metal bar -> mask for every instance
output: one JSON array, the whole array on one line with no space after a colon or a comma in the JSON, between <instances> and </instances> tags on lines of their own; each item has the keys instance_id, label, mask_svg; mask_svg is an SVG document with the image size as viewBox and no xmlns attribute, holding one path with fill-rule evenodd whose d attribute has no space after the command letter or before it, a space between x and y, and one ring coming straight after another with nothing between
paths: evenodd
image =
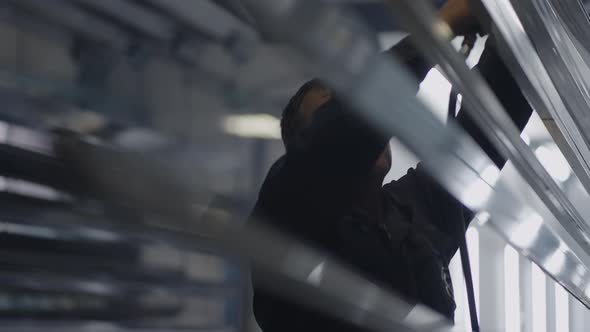
<instances>
[{"instance_id":1,"label":"metal bar","mask_svg":"<svg viewBox=\"0 0 590 332\"><path fill-rule=\"evenodd\" d=\"M42 36L52 41L62 45L65 45L69 43L71 39L71 35L67 29L61 26L56 26L45 20L36 19L32 14L14 6L8 1L0 4L0 21L5 24L7 23L25 31L40 32Z\"/></svg>"},{"instance_id":2,"label":"metal bar","mask_svg":"<svg viewBox=\"0 0 590 332\"><path fill-rule=\"evenodd\" d=\"M239 20L228 12L208 0L193 1L175 0L147 0L154 5L162 8L183 21L187 23L193 28L215 39L226 40L235 36L242 36L255 37L256 35L253 29Z\"/></svg>"},{"instance_id":3,"label":"metal bar","mask_svg":"<svg viewBox=\"0 0 590 332\"><path fill-rule=\"evenodd\" d=\"M570 163L576 174L586 189L590 193L590 178L589 119L585 111L590 108L590 96L588 92L590 82L586 76L590 75L590 70L582 55L577 50L567 32L552 11L547 3L543 4L547 22L543 20L532 1L519 2L514 8L508 1L483 1L484 6L495 22L493 33L496 40L502 47L502 55L508 64L533 105L547 124L548 128ZM521 22L516 15L515 9L527 19ZM527 30L520 24L525 24Z\"/></svg>"},{"instance_id":4,"label":"metal bar","mask_svg":"<svg viewBox=\"0 0 590 332\"><path fill-rule=\"evenodd\" d=\"M569 1L555 0L550 0L558 15L563 19L573 36L580 42L580 46L584 48L590 53L590 34L588 34L588 29L590 25L590 17L586 8L582 0L573 0Z\"/></svg>"},{"instance_id":5,"label":"metal bar","mask_svg":"<svg viewBox=\"0 0 590 332\"><path fill-rule=\"evenodd\" d=\"M224 296L237 294L240 289L234 285L220 285L172 280L165 281L159 280L149 282L143 281L117 279L116 275L110 275L108 279L102 278L50 273L13 272L1 271L0 278L3 290L10 289L18 289L22 290L73 293L116 297L136 295L142 293L151 294L160 292L175 297L193 296L214 297L219 298Z\"/></svg>"},{"instance_id":6,"label":"metal bar","mask_svg":"<svg viewBox=\"0 0 590 332\"><path fill-rule=\"evenodd\" d=\"M138 4L127 0L103 0L99 1L89 0L74 0L74 1L112 16L125 23L135 27L153 37L159 39L170 41L174 38L176 28L172 21L165 17Z\"/></svg>"},{"instance_id":7,"label":"metal bar","mask_svg":"<svg viewBox=\"0 0 590 332\"><path fill-rule=\"evenodd\" d=\"M215 0L215 2L230 12L238 18L243 22L251 26L255 23L252 18L249 14L244 8L240 0Z\"/></svg>"},{"instance_id":8,"label":"metal bar","mask_svg":"<svg viewBox=\"0 0 590 332\"><path fill-rule=\"evenodd\" d=\"M590 251L589 240L590 228L525 143L521 139L518 131L493 93L477 73L469 70L464 61L455 51L448 41L450 30L440 23L434 23L434 13L432 8L421 1L391 1L392 6L398 10L399 17L404 20L412 32L423 52L434 62L440 64L447 75L462 93L466 104L474 119L502 155L511 160L519 172L526 180L534 191L560 223L582 248L587 256Z\"/></svg>"},{"instance_id":9,"label":"metal bar","mask_svg":"<svg viewBox=\"0 0 590 332\"><path fill-rule=\"evenodd\" d=\"M484 211L492 216L491 223L498 232L521 253L537 263L553 278L559 282L586 305L590 305L590 299L585 292L586 285L590 284L587 255L581 252L585 260L580 259L554 231L529 207L514 193L494 183L499 171L475 143L452 124L446 128L419 104L413 96L414 90L407 85L413 79L391 60L378 57L376 48L365 27L345 13L331 6L305 1L258 1L250 0L246 2L259 19L261 28L295 44L310 59L314 59L309 67L330 83L339 95L344 96L370 121L387 133L394 133L418 156L422 158L424 167L464 204L475 211ZM403 7L405 14L425 24L427 29L420 24L415 27L423 41L428 40L438 48L447 44L436 37L433 42L430 29L434 16L433 11L428 7L423 11L416 10L408 1ZM481 106L487 110L489 103L496 108L495 113L503 111L497 100L488 91ZM479 91L464 98L472 100L487 88L480 77L471 85ZM507 144L516 141L521 142L517 131L502 140ZM457 59L465 70L471 76L463 60ZM394 99L397 107L391 110L390 104ZM464 70L453 67L464 77ZM470 102L480 107L481 102ZM502 132L507 125L497 128ZM538 161L535 167L542 168ZM503 122L510 122L506 117Z\"/></svg>"},{"instance_id":10,"label":"metal bar","mask_svg":"<svg viewBox=\"0 0 590 332\"><path fill-rule=\"evenodd\" d=\"M116 49L126 49L129 43L127 39L126 33L114 25L104 21L99 18L81 10L62 0L43 1L33 0L9 0L16 5L28 9L48 18L58 24L66 26L79 34L94 40L105 43Z\"/></svg>"},{"instance_id":11,"label":"metal bar","mask_svg":"<svg viewBox=\"0 0 590 332\"><path fill-rule=\"evenodd\" d=\"M3 320L0 324L0 332L12 332L16 331L23 332L94 332L98 331L121 332L153 332L162 331L159 329L122 326L115 324L90 320L78 320L74 321L60 320L53 320L49 321L41 319L29 320L25 322L17 320ZM235 328L228 326L229 327L211 328L191 328L190 331L195 332L239 332ZM185 332L188 330L184 327L166 328L165 332Z\"/></svg>"}]
</instances>

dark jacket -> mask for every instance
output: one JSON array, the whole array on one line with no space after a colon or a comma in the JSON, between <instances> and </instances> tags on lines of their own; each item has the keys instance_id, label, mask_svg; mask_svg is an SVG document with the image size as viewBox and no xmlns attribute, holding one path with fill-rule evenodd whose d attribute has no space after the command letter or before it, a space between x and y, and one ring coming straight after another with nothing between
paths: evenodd
<instances>
[{"instance_id":1,"label":"dark jacket","mask_svg":"<svg viewBox=\"0 0 590 332\"><path fill-rule=\"evenodd\" d=\"M384 185L381 194L385 209L384 214L377 222L371 222L372 213L354 208L355 194L366 179L380 153L384 150L389 138L380 134L334 98L317 111L307 131L305 143L292 149L273 165L262 187L251 218L257 222L266 222L283 231L289 232L317 248L328 252L354 268L368 278L406 298L411 303L424 303L452 320L455 307L448 265L458 248L463 232L473 214L427 175L420 165L398 180ZM253 275L254 297L254 313L259 324L265 332L306 331L355 331L354 328L267 293L258 283L255 271ZM531 109L506 69L493 52L486 51L479 65L480 70L505 106L519 129L524 127L531 113ZM391 51L405 61L421 81L431 67L419 58L406 40ZM474 138L499 167L506 162L483 136L464 112L460 112L457 120Z\"/></svg>"}]
</instances>

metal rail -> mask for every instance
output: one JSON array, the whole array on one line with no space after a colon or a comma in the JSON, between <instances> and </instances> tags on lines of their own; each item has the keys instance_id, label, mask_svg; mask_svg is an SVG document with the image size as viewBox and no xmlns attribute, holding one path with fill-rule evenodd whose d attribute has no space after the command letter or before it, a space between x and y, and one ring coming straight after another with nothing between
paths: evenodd
<instances>
[{"instance_id":1,"label":"metal rail","mask_svg":"<svg viewBox=\"0 0 590 332\"><path fill-rule=\"evenodd\" d=\"M174 0L147 0L152 4L164 9L179 19L185 22L194 28L205 33L210 37L221 40L226 40L237 36L238 35L249 38L256 38L256 33L252 28L231 14L209 0L194 1Z\"/></svg>"},{"instance_id":2,"label":"metal rail","mask_svg":"<svg viewBox=\"0 0 590 332\"><path fill-rule=\"evenodd\" d=\"M117 50L123 50L127 48L130 42L123 30L101 19L82 10L63 0L58 0L49 2L43 1L28 0L18 1L10 0L16 5L22 7L46 17L58 24L64 25L80 34L89 38L106 44Z\"/></svg>"},{"instance_id":3,"label":"metal rail","mask_svg":"<svg viewBox=\"0 0 590 332\"><path fill-rule=\"evenodd\" d=\"M175 36L177 27L172 20L158 13L133 2L126 0L106 0L102 1L82 0L74 0L82 4L95 9L112 16L135 27L141 31L146 33L152 37L167 41L171 41Z\"/></svg>"},{"instance_id":4,"label":"metal rail","mask_svg":"<svg viewBox=\"0 0 590 332\"><path fill-rule=\"evenodd\" d=\"M480 75L475 71L469 69L462 58L449 43L450 31L444 24L435 21L433 8L423 1L391 1L392 6L396 9L396 13L414 35L416 42L425 55L434 63L438 63L451 81L462 94L464 103L469 107L465 109L471 113L472 117L498 151L515 165L517 170L560 223L584 250L586 254L590 254L590 228L556 183L547 172L531 150L521 139L519 131L512 122L501 104Z\"/></svg>"},{"instance_id":5,"label":"metal rail","mask_svg":"<svg viewBox=\"0 0 590 332\"><path fill-rule=\"evenodd\" d=\"M531 102L546 124L550 132L568 160L578 178L589 192L590 190L590 167L588 163L590 156L588 128L590 123L585 111L590 108L588 90L590 69L584 52L580 53L568 31L549 3L540 1L537 6L533 1L521 1L513 8L509 1L491 1L483 0L483 4L494 23L492 34L496 41L501 47L501 54ZM516 8L520 14L526 13L526 20L520 20Z\"/></svg>"},{"instance_id":6,"label":"metal rail","mask_svg":"<svg viewBox=\"0 0 590 332\"><path fill-rule=\"evenodd\" d=\"M509 8L510 4L506 1L499 2L488 2L488 10L482 5L479 11L480 18L485 17L486 22L491 20L490 14L494 15L491 30L491 36L498 48L500 54L509 68L531 104L543 120L548 130L567 159L571 167L587 191L590 186L589 169L585 157L590 154L590 150L585 142L579 126L571 116L565 104L535 48L527 36L514 11Z\"/></svg>"},{"instance_id":7,"label":"metal rail","mask_svg":"<svg viewBox=\"0 0 590 332\"><path fill-rule=\"evenodd\" d=\"M562 18L568 29L575 39L576 39L580 42L580 46L586 49L586 51L590 52L590 34L588 34L588 29L590 25L590 17L582 0L573 0L569 1L555 0L549 0L556 12L558 16Z\"/></svg>"},{"instance_id":8,"label":"metal rail","mask_svg":"<svg viewBox=\"0 0 590 332\"><path fill-rule=\"evenodd\" d=\"M306 70L313 70L330 83L339 94L347 97L349 102L370 121L387 133L393 133L423 160L423 164L434 177L467 206L476 211L485 211L492 216L491 222L495 229L523 254L541 266L553 278L562 284L586 305L590 306L590 297L584 291L590 280L586 254L582 253L584 261L574 254L564 241L524 202L514 193L495 183L499 171L475 143L457 128L452 125L445 127L413 97L413 89L407 84L413 80L404 70L390 60L380 58L365 27L352 17L338 8L305 1L251 1L246 2L259 19L260 26L291 42L313 61ZM465 89L465 101L486 111L492 106L494 127L502 137L493 137L495 142L503 141L502 152L511 156L523 151L524 156L514 156L519 164L527 163L536 172L526 171L532 186L548 183L540 192L553 212L570 221L576 213L559 204L568 204L554 182L547 183L548 176L531 152L518 144L524 145L514 127L491 92L487 89L481 78L475 75L475 82L470 80L472 89ZM438 37L434 37L431 30L434 16L431 8L422 6L415 7L407 2L400 6L407 18L421 22L413 27L419 38L444 54L437 54L437 60L447 60L446 53L453 53L451 57L454 79L465 86L465 78L473 78L462 60L457 58L454 50ZM586 243L577 228L575 234L580 242ZM543 179L530 179L532 174L546 177ZM394 100L396 108L389 107Z\"/></svg>"}]
</instances>

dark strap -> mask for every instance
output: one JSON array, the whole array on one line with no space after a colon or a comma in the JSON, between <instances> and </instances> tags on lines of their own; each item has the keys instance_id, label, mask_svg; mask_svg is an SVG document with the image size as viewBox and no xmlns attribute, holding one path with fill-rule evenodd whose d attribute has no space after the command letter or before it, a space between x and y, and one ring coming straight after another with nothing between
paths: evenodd
<instances>
[{"instance_id":1,"label":"dark strap","mask_svg":"<svg viewBox=\"0 0 590 332\"><path fill-rule=\"evenodd\" d=\"M463 272L467 294L471 324L473 332L479 332L479 328L473 283L472 274L466 240L466 234L465 221L462 217L461 222L461 227L458 229L463 233L459 235L460 241L459 247ZM457 101L457 92L453 89L450 96L448 114L448 119L454 119Z\"/></svg>"},{"instance_id":2,"label":"dark strap","mask_svg":"<svg viewBox=\"0 0 590 332\"><path fill-rule=\"evenodd\" d=\"M469 255L467 247L466 238L464 234L461 238L460 249L461 260L462 266L465 282L467 294L469 309L471 324L473 332L480 332L478 321L476 303L471 269ZM463 219L463 226L465 223Z\"/></svg>"},{"instance_id":3,"label":"dark strap","mask_svg":"<svg viewBox=\"0 0 590 332\"><path fill-rule=\"evenodd\" d=\"M473 282L469 256L466 239L466 229L465 227L466 223L463 217L461 220L461 227L458 229L463 233L459 235L460 241L459 248L467 295L472 331L476 332L480 331L479 327ZM455 118L457 106L458 94L453 88L450 94L448 109L447 120L450 121ZM471 36L466 36L462 46L462 53L467 57L468 57L474 45L476 38L475 34Z\"/></svg>"}]
</instances>

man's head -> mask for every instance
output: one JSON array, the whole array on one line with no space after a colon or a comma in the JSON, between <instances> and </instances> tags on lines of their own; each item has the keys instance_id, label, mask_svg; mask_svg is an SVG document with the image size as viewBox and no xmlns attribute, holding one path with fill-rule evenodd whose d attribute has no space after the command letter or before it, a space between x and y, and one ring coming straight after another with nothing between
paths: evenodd
<instances>
[{"instance_id":1,"label":"man's head","mask_svg":"<svg viewBox=\"0 0 590 332\"><path fill-rule=\"evenodd\" d=\"M298 144L304 140L303 132L312 119L316 111L323 105L332 99L333 95L330 89L325 86L319 79L314 79L302 85L286 106L283 111L281 122L281 133L283 142L287 152ZM383 179L391 167L392 158L389 144L376 161L372 174Z\"/></svg>"},{"instance_id":2,"label":"man's head","mask_svg":"<svg viewBox=\"0 0 590 332\"><path fill-rule=\"evenodd\" d=\"M302 139L301 136L303 130L310 121L316 110L332 98L331 91L327 88L316 78L302 85L283 110L281 121L281 136L287 152Z\"/></svg>"}]
</instances>

